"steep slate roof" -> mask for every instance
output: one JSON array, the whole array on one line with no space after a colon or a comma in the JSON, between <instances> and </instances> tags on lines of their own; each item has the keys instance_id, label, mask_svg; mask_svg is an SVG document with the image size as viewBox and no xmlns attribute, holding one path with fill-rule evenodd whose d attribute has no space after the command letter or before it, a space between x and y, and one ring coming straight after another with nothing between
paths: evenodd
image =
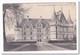
<instances>
[{"instance_id":1,"label":"steep slate roof","mask_svg":"<svg viewBox=\"0 0 80 55\"><path fill-rule=\"evenodd\" d=\"M52 19L52 23L53 22L59 21L58 20L56 13L54 8L54 10L51 18Z\"/></svg>"},{"instance_id":2,"label":"steep slate roof","mask_svg":"<svg viewBox=\"0 0 80 55\"><path fill-rule=\"evenodd\" d=\"M34 29L36 24L38 20L38 19L29 19L29 20L31 23L33 27Z\"/></svg>"},{"instance_id":3,"label":"steep slate roof","mask_svg":"<svg viewBox=\"0 0 80 55\"><path fill-rule=\"evenodd\" d=\"M22 19L21 23L20 24L21 29L23 26L26 26L28 29L31 24L31 21L30 21L26 19Z\"/></svg>"},{"instance_id":4,"label":"steep slate roof","mask_svg":"<svg viewBox=\"0 0 80 55\"><path fill-rule=\"evenodd\" d=\"M49 27L49 19L41 19L42 26L43 28L47 26Z\"/></svg>"},{"instance_id":5,"label":"steep slate roof","mask_svg":"<svg viewBox=\"0 0 80 55\"><path fill-rule=\"evenodd\" d=\"M17 25L22 28L23 26L27 26L25 27L29 28L31 24L33 27L34 28L36 28L36 24L37 26L39 21L41 22L43 29L46 25L48 28L50 24L48 23L51 22L55 23L57 21L58 26L59 25L60 25L64 26L62 25L67 26L65 25L69 26L68 25L73 23L69 14L69 19L67 21L66 19L63 12L62 11L61 9L60 11L56 13L54 9L54 11L51 19L42 19L42 18L41 16L41 20L39 19L35 19L31 18L27 19L22 19L21 23ZM53 23L53 25L54 25L54 24Z\"/></svg>"},{"instance_id":6,"label":"steep slate roof","mask_svg":"<svg viewBox=\"0 0 80 55\"><path fill-rule=\"evenodd\" d=\"M58 18L59 22L64 23L68 23L62 11L59 11Z\"/></svg>"},{"instance_id":7,"label":"steep slate roof","mask_svg":"<svg viewBox=\"0 0 80 55\"><path fill-rule=\"evenodd\" d=\"M69 13L68 23L71 24L73 24L73 20L72 22L71 17Z\"/></svg>"},{"instance_id":8,"label":"steep slate roof","mask_svg":"<svg viewBox=\"0 0 80 55\"><path fill-rule=\"evenodd\" d=\"M20 24L21 29L23 26L26 26L28 29L32 23L33 28L36 28L37 22L38 24L39 19L33 19L29 18L31 19L26 20L28 19L23 19ZM51 20L48 19L41 19L42 26L43 28L47 25L48 26L49 25L49 21Z\"/></svg>"},{"instance_id":9,"label":"steep slate roof","mask_svg":"<svg viewBox=\"0 0 80 55\"><path fill-rule=\"evenodd\" d=\"M65 26L67 23L68 25L68 22L65 17L63 12L62 11L61 9L59 12L55 12L54 10L53 15L51 20L53 20L50 22L54 23L50 25L56 25L54 24L59 25L62 26L60 25L64 26L63 25Z\"/></svg>"}]
</instances>

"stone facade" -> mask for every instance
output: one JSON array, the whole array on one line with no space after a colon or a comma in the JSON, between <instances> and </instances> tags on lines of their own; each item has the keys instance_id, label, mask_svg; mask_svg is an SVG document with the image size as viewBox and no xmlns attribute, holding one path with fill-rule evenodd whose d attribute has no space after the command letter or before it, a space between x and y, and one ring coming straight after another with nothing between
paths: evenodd
<instances>
[{"instance_id":1,"label":"stone facade","mask_svg":"<svg viewBox=\"0 0 80 55\"><path fill-rule=\"evenodd\" d=\"M16 30L16 35L18 36L15 37L15 41L32 41L43 42L47 42L51 40L53 41L54 40L60 40L58 41L65 40L72 40L73 36L74 29L72 20L71 19L70 14L68 20L66 19L64 14L62 10L60 10L60 11L56 13L54 9L54 11L51 19L43 19L41 15L39 19L35 19L34 17L34 19L29 17L28 15L27 18L22 19L22 20L19 24L17 21Z\"/></svg>"}]
</instances>

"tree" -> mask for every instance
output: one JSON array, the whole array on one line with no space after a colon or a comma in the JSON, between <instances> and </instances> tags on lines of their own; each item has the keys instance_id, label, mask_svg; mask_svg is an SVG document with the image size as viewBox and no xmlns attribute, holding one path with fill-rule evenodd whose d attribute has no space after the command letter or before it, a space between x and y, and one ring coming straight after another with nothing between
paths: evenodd
<instances>
[{"instance_id":1,"label":"tree","mask_svg":"<svg viewBox=\"0 0 80 55\"><path fill-rule=\"evenodd\" d=\"M20 6L23 4L3 4L3 30L4 28L3 32L4 38L4 43L8 42L7 41L5 33L6 33L5 30L5 20L6 10L8 9L15 15L16 23L19 22L19 18L21 17L24 18L24 13L28 11L30 8L29 8L25 10ZM11 21L11 20L10 19L10 21ZM9 22L9 21L8 20L8 22ZM14 23L14 22L13 21L13 23Z\"/></svg>"},{"instance_id":2,"label":"tree","mask_svg":"<svg viewBox=\"0 0 80 55\"><path fill-rule=\"evenodd\" d=\"M14 8L12 7L17 8L20 6L17 4L3 4L3 30L4 28L3 32L4 40L4 45L7 41L5 33L5 21L6 9L12 9Z\"/></svg>"}]
</instances>

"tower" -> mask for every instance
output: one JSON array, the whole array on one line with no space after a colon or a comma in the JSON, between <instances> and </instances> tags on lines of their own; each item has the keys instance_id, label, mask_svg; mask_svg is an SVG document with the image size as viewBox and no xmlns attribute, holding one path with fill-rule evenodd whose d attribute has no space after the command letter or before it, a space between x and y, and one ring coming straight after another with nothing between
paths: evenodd
<instances>
[{"instance_id":1,"label":"tower","mask_svg":"<svg viewBox=\"0 0 80 55\"><path fill-rule=\"evenodd\" d=\"M68 18L68 39L71 40L75 37L72 36L75 34L72 34L76 31L74 31L73 22L71 19L70 11L68 11L68 15L69 13Z\"/></svg>"},{"instance_id":2,"label":"tower","mask_svg":"<svg viewBox=\"0 0 80 55\"><path fill-rule=\"evenodd\" d=\"M68 20L69 24L73 24L73 21L71 19L70 11L68 11L69 16L68 14Z\"/></svg>"},{"instance_id":3,"label":"tower","mask_svg":"<svg viewBox=\"0 0 80 55\"><path fill-rule=\"evenodd\" d=\"M58 20L57 17L55 10L55 7L52 8L54 9L53 12L50 23L50 41L51 39L54 40L57 38L57 26L56 28L57 20Z\"/></svg>"}]
</instances>

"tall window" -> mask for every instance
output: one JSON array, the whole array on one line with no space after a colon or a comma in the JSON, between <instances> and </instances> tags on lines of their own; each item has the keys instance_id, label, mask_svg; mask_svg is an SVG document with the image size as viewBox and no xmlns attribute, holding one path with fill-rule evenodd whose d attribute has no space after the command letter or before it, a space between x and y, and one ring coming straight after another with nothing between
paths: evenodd
<instances>
[{"instance_id":1,"label":"tall window","mask_svg":"<svg viewBox=\"0 0 80 55\"><path fill-rule=\"evenodd\" d=\"M48 35L46 38L48 39Z\"/></svg>"},{"instance_id":2,"label":"tall window","mask_svg":"<svg viewBox=\"0 0 80 55\"><path fill-rule=\"evenodd\" d=\"M46 34L49 34L49 30L50 29L46 28Z\"/></svg>"},{"instance_id":3,"label":"tall window","mask_svg":"<svg viewBox=\"0 0 80 55\"><path fill-rule=\"evenodd\" d=\"M26 32L24 32L24 35L26 35Z\"/></svg>"},{"instance_id":4,"label":"tall window","mask_svg":"<svg viewBox=\"0 0 80 55\"><path fill-rule=\"evenodd\" d=\"M30 35L32 35L32 32L30 32Z\"/></svg>"},{"instance_id":5,"label":"tall window","mask_svg":"<svg viewBox=\"0 0 80 55\"><path fill-rule=\"evenodd\" d=\"M40 36L41 38L41 35Z\"/></svg>"},{"instance_id":6,"label":"tall window","mask_svg":"<svg viewBox=\"0 0 80 55\"><path fill-rule=\"evenodd\" d=\"M29 38L32 40L32 37Z\"/></svg>"}]
</instances>

